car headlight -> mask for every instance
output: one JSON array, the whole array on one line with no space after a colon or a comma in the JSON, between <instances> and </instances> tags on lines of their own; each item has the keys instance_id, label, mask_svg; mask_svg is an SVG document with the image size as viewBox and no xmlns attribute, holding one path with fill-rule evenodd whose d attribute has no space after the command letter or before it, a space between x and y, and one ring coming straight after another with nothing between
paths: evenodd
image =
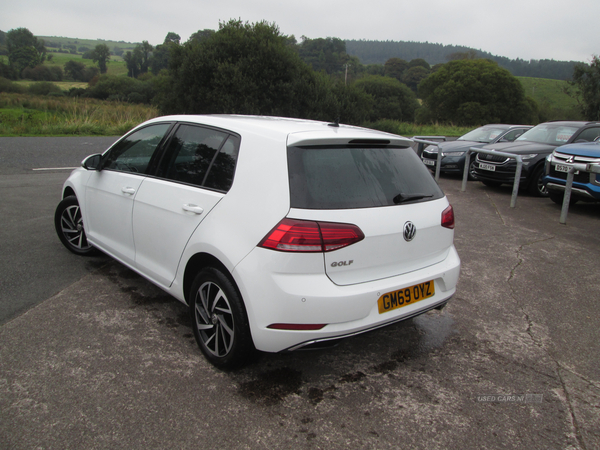
<instances>
[{"instance_id":1,"label":"car headlight","mask_svg":"<svg viewBox=\"0 0 600 450\"><path fill-rule=\"evenodd\" d=\"M443 151L442 156L462 156L465 152L463 151L461 152L444 152Z\"/></svg>"}]
</instances>

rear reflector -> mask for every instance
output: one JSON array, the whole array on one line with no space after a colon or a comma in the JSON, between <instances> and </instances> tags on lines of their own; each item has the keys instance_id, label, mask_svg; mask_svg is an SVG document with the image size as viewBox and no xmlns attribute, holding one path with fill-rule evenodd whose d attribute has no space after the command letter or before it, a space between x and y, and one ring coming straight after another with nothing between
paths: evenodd
<instances>
[{"instance_id":1,"label":"rear reflector","mask_svg":"<svg viewBox=\"0 0 600 450\"><path fill-rule=\"evenodd\" d=\"M274 323L266 327L271 329L288 330L304 331L317 330L324 328L327 324L294 324L278 323Z\"/></svg>"},{"instance_id":2,"label":"rear reflector","mask_svg":"<svg viewBox=\"0 0 600 450\"><path fill-rule=\"evenodd\" d=\"M455 222L453 209L451 205L450 205L442 212L441 223L442 227L448 228L453 230L455 226Z\"/></svg>"},{"instance_id":3,"label":"rear reflector","mask_svg":"<svg viewBox=\"0 0 600 450\"><path fill-rule=\"evenodd\" d=\"M351 245L364 239L364 235L360 229L356 225L339 223L308 221L284 218L257 246L287 252L327 252L335 250Z\"/></svg>"}]
</instances>

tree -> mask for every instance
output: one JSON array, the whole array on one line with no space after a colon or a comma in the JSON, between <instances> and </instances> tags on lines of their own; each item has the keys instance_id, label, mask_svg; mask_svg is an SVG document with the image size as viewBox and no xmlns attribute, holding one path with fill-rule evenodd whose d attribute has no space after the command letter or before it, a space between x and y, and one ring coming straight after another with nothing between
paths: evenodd
<instances>
[{"instance_id":1,"label":"tree","mask_svg":"<svg viewBox=\"0 0 600 450\"><path fill-rule=\"evenodd\" d=\"M99 67L101 74L105 74L107 71L107 63L110 59L110 51L109 47L105 44L98 44L94 49L91 54L93 62L98 62Z\"/></svg>"},{"instance_id":2,"label":"tree","mask_svg":"<svg viewBox=\"0 0 600 450\"><path fill-rule=\"evenodd\" d=\"M200 40L191 39L182 46L175 46L171 54L170 78L168 83L164 83L160 95L160 103L163 113L229 113L275 115L294 117L313 117L322 97L326 97L327 91L311 68L302 61L294 48L288 44L289 39L280 33L277 26L263 21L253 24L234 20L221 24L218 31Z\"/></svg>"},{"instance_id":3,"label":"tree","mask_svg":"<svg viewBox=\"0 0 600 450\"><path fill-rule=\"evenodd\" d=\"M214 30L208 29L203 29L205 30L200 30L192 34L189 39L188 42L192 41L201 42L206 39L212 37L212 36L215 32Z\"/></svg>"},{"instance_id":4,"label":"tree","mask_svg":"<svg viewBox=\"0 0 600 450\"><path fill-rule=\"evenodd\" d=\"M17 28L9 31L6 35L6 39L9 62L10 66L19 74L26 68L32 68L42 64L45 59L46 51L43 40L39 40L26 28Z\"/></svg>"},{"instance_id":5,"label":"tree","mask_svg":"<svg viewBox=\"0 0 600 450\"><path fill-rule=\"evenodd\" d=\"M408 68L408 62L403 59L399 58L390 58L385 62L384 67L384 72L385 76L396 78L397 80L401 81L405 70Z\"/></svg>"},{"instance_id":6,"label":"tree","mask_svg":"<svg viewBox=\"0 0 600 450\"><path fill-rule=\"evenodd\" d=\"M64 64L64 72L67 78L71 79L75 81L89 82L93 78L99 74L99 69L96 67L87 67L82 62L71 60Z\"/></svg>"},{"instance_id":7,"label":"tree","mask_svg":"<svg viewBox=\"0 0 600 450\"><path fill-rule=\"evenodd\" d=\"M497 63L483 59L475 60L457 60L446 63L419 84L418 90L425 107L419 112L419 121L437 121L471 126L489 123L532 123L532 101L527 101L521 83L505 69L499 67Z\"/></svg>"},{"instance_id":8,"label":"tree","mask_svg":"<svg viewBox=\"0 0 600 450\"><path fill-rule=\"evenodd\" d=\"M303 36L302 44L299 45L299 54L303 61L307 63L316 71L323 71L329 74L340 74L345 72L345 65L350 58L346 53L346 49L344 41L338 38L329 38L309 39Z\"/></svg>"},{"instance_id":9,"label":"tree","mask_svg":"<svg viewBox=\"0 0 600 450\"><path fill-rule=\"evenodd\" d=\"M85 68L85 66L83 63L73 60L69 60L64 66L64 72L67 78L71 79L75 81L79 81L82 79Z\"/></svg>"},{"instance_id":10,"label":"tree","mask_svg":"<svg viewBox=\"0 0 600 450\"><path fill-rule=\"evenodd\" d=\"M153 50L153 46L147 41L143 41L141 45L135 47L139 47L140 61L140 74L146 73L148 72L151 54Z\"/></svg>"},{"instance_id":11,"label":"tree","mask_svg":"<svg viewBox=\"0 0 600 450\"><path fill-rule=\"evenodd\" d=\"M415 94L405 85L394 78L373 75L364 77L355 82L355 86L361 89L372 96L374 104L369 120L374 121L382 119L389 119L407 122L413 121L415 116L415 112L419 105Z\"/></svg>"},{"instance_id":12,"label":"tree","mask_svg":"<svg viewBox=\"0 0 600 450\"><path fill-rule=\"evenodd\" d=\"M429 71L431 68L429 64L425 60L421 58L416 58L418 59L412 59L408 64L408 68L418 67L422 67Z\"/></svg>"},{"instance_id":13,"label":"tree","mask_svg":"<svg viewBox=\"0 0 600 450\"><path fill-rule=\"evenodd\" d=\"M421 66L415 66L406 70L403 75L401 81L409 87L413 92L417 93L419 83L428 76L430 72L425 67Z\"/></svg>"},{"instance_id":14,"label":"tree","mask_svg":"<svg viewBox=\"0 0 600 450\"><path fill-rule=\"evenodd\" d=\"M158 46L154 49L150 63L151 72L155 75L159 74L161 70L168 69L170 57L171 49L180 45L180 36L170 31L165 38L163 44Z\"/></svg>"},{"instance_id":15,"label":"tree","mask_svg":"<svg viewBox=\"0 0 600 450\"><path fill-rule=\"evenodd\" d=\"M173 32L168 32L168 33L164 40L163 44L173 43L174 44L180 44L181 36Z\"/></svg>"},{"instance_id":16,"label":"tree","mask_svg":"<svg viewBox=\"0 0 600 450\"><path fill-rule=\"evenodd\" d=\"M476 51L471 49L465 52L455 52L450 54L446 56L447 61L458 60L468 60L477 59L477 53Z\"/></svg>"},{"instance_id":17,"label":"tree","mask_svg":"<svg viewBox=\"0 0 600 450\"><path fill-rule=\"evenodd\" d=\"M571 83L576 89L580 100L580 107L584 117L588 120L600 121L600 58L597 56L593 56L591 64L579 64L574 67L573 77Z\"/></svg>"},{"instance_id":18,"label":"tree","mask_svg":"<svg viewBox=\"0 0 600 450\"><path fill-rule=\"evenodd\" d=\"M136 56L133 52L129 51L128 50L124 56L123 55L123 60L125 61L128 71L128 77L135 78L137 77L138 73L138 64Z\"/></svg>"}]
</instances>

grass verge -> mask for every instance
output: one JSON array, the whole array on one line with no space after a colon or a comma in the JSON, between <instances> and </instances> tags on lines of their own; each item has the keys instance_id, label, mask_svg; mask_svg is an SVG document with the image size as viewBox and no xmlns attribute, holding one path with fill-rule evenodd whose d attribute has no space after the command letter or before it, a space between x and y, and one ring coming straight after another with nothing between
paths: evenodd
<instances>
[{"instance_id":1,"label":"grass verge","mask_svg":"<svg viewBox=\"0 0 600 450\"><path fill-rule=\"evenodd\" d=\"M0 136L70 136L74 135L85 136L101 135L110 136L121 135L140 123L144 121L159 115L158 110L152 106L87 99L35 96L26 94L0 93Z\"/></svg>"}]
</instances>

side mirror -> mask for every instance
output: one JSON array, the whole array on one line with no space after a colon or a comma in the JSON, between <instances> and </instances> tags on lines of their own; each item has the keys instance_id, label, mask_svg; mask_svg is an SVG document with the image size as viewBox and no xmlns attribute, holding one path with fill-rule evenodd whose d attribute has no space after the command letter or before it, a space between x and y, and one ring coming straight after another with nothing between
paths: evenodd
<instances>
[{"instance_id":1,"label":"side mirror","mask_svg":"<svg viewBox=\"0 0 600 450\"><path fill-rule=\"evenodd\" d=\"M86 169L87 170L100 170L101 158L102 154L94 154L85 158L82 162L82 167Z\"/></svg>"}]
</instances>

